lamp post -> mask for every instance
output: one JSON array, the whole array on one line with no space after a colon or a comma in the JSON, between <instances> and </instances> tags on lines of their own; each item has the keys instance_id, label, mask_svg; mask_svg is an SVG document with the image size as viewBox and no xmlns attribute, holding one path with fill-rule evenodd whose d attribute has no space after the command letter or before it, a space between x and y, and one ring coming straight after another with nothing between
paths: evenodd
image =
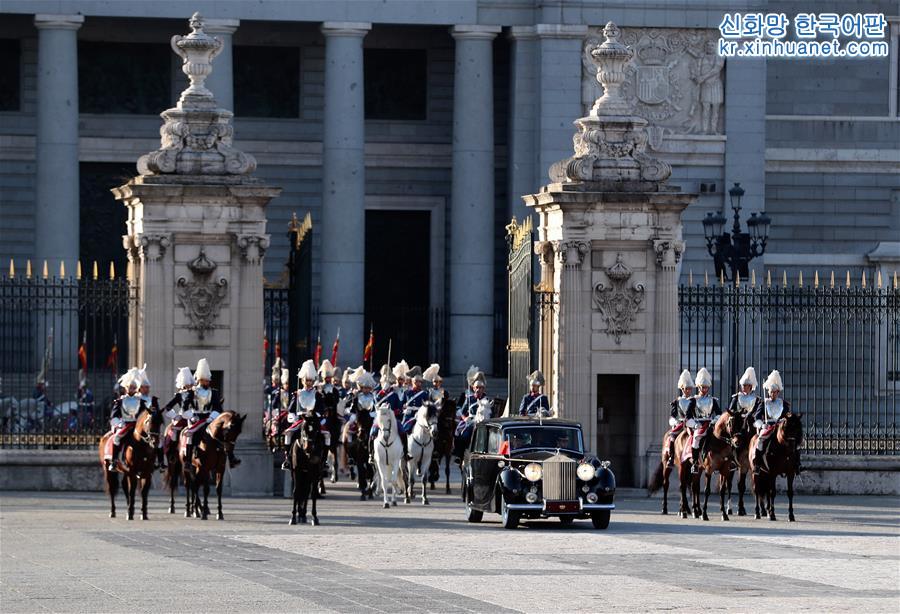
<instances>
[{"instance_id":1,"label":"lamp post","mask_svg":"<svg viewBox=\"0 0 900 614\"><path fill-rule=\"evenodd\" d=\"M730 203L735 215L731 233L724 231L726 219L722 212L707 213L702 222L708 251L714 260L716 276L722 276L731 281L737 279L738 275L745 279L749 276L748 264L750 260L763 254L766 247L771 219L764 211L759 214L752 213L747 223L748 232L742 232L740 221L741 202L745 192L738 182L729 190ZM726 271L726 267L730 268L730 277Z\"/></svg>"}]
</instances>

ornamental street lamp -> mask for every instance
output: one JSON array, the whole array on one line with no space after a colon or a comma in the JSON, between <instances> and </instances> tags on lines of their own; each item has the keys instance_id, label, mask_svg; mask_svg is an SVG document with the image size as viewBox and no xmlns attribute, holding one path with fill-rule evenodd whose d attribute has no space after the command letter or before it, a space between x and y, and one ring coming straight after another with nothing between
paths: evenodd
<instances>
[{"instance_id":1,"label":"ornamental street lamp","mask_svg":"<svg viewBox=\"0 0 900 614\"><path fill-rule=\"evenodd\" d=\"M721 212L707 213L703 221L704 233L709 254L713 257L717 277L723 276L732 282L739 275L745 280L749 275L748 262L765 252L771 218L764 212L759 214L753 213L747 222L748 232L742 232L740 222L741 200L745 193L738 182L729 191L731 207L734 212L734 219L731 233L725 232L724 227L727 220ZM726 267L730 268L730 278L726 272Z\"/></svg>"}]
</instances>

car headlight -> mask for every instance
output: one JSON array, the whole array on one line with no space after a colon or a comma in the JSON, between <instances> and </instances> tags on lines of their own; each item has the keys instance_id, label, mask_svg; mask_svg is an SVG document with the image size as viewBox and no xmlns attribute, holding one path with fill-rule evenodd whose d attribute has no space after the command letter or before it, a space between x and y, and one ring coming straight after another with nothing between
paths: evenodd
<instances>
[{"instance_id":1,"label":"car headlight","mask_svg":"<svg viewBox=\"0 0 900 614\"><path fill-rule=\"evenodd\" d=\"M595 468L589 463L581 463L577 468L576 472L578 479L586 482L592 480L595 476Z\"/></svg>"},{"instance_id":2,"label":"car headlight","mask_svg":"<svg viewBox=\"0 0 900 614\"><path fill-rule=\"evenodd\" d=\"M542 466L537 463L530 463L524 467L524 474L527 480L534 482L539 481L542 477Z\"/></svg>"},{"instance_id":3,"label":"car headlight","mask_svg":"<svg viewBox=\"0 0 900 614\"><path fill-rule=\"evenodd\" d=\"M528 492L525 497L527 502L530 503L534 503L538 501L538 496L536 493L532 492Z\"/></svg>"}]
</instances>

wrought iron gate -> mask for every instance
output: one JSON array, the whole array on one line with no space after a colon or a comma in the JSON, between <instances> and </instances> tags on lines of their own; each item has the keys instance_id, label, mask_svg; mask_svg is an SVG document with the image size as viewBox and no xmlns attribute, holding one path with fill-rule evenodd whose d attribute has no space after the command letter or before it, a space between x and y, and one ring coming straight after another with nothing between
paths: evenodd
<instances>
[{"instance_id":1,"label":"wrought iron gate","mask_svg":"<svg viewBox=\"0 0 900 614\"><path fill-rule=\"evenodd\" d=\"M723 400L735 391L738 377L748 365L756 368L761 386L768 372L778 368L784 380L786 398L803 416L807 454L900 455L900 430L897 423L900 386L900 292L895 284L877 284L851 286L849 276L845 284L819 283L817 274L813 285L803 285L802 276L797 284L745 284L684 285L679 290L682 365L693 372L704 366L713 374L715 389Z\"/></svg>"},{"instance_id":2,"label":"wrought iron gate","mask_svg":"<svg viewBox=\"0 0 900 614\"><path fill-rule=\"evenodd\" d=\"M507 240L509 248L508 269L508 398L510 413L516 412L525 392L525 381L532 368L533 363L531 350L533 337L533 242L531 217L526 217L520 225L514 216L507 227Z\"/></svg>"}]
</instances>

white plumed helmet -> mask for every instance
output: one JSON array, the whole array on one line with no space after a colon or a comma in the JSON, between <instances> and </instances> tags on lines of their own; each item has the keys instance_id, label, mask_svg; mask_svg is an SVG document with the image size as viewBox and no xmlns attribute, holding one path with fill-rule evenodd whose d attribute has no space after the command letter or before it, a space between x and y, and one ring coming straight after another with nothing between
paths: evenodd
<instances>
[{"instance_id":1,"label":"white plumed helmet","mask_svg":"<svg viewBox=\"0 0 900 614\"><path fill-rule=\"evenodd\" d=\"M190 386L194 386L196 383L189 367L181 367L176 375L175 384L176 389L181 389Z\"/></svg>"},{"instance_id":2,"label":"white plumed helmet","mask_svg":"<svg viewBox=\"0 0 900 614\"><path fill-rule=\"evenodd\" d=\"M692 375L689 370L685 369L681 373L678 380L678 389L682 390L685 388L694 389L694 381Z\"/></svg>"},{"instance_id":3,"label":"white plumed helmet","mask_svg":"<svg viewBox=\"0 0 900 614\"><path fill-rule=\"evenodd\" d=\"M392 371L393 375L399 380L400 377L406 378L409 371L410 367L407 362L402 358L394 367Z\"/></svg>"},{"instance_id":4,"label":"white plumed helmet","mask_svg":"<svg viewBox=\"0 0 900 614\"><path fill-rule=\"evenodd\" d=\"M332 364L329 359L324 359L321 363L318 372L323 377L332 377L334 374L334 368Z\"/></svg>"},{"instance_id":5,"label":"white plumed helmet","mask_svg":"<svg viewBox=\"0 0 900 614\"><path fill-rule=\"evenodd\" d=\"M209 364L206 358L201 358L198 362L196 368L194 372L194 379L198 381L201 380L210 380L212 376Z\"/></svg>"},{"instance_id":6,"label":"white plumed helmet","mask_svg":"<svg viewBox=\"0 0 900 614\"><path fill-rule=\"evenodd\" d=\"M282 384L291 382L290 381L290 373L288 368L281 369L280 380Z\"/></svg>"},{"instance_id":7,"label":"white plumed helmet","mask_svg":"<svg viewBox=\"0 0 900 614\"><path fill-rule=\"evenodd\" d=\"M749 383L752 387L752 390L756 390L758 386L758 382L755 370L752 366L747 368L741 377L738 382L739 386L743 386Z\"/></svg>"},{"instance_id":8,"label":"white plumed helmet","mask_svg":"<svg viewBox=\"0 0 900 614\"><path fill-rule=\"evenodd\" d=\"M778 370L773 370L769 375L764 384L765 390L770 391L774 389L781 391L783 391L783 383L782 378Z\"/></svg>"},{"instance_id":9,"label":"white plumed helmet","mask_svg":"<svg viewBox=\"0 0 900 614\"><path fill-rule=\"evenodd\" d=\"M695 384L698 388L703 386L712 387L712 378L710 372L705 368L701 368L697 373L695 380Z\"/></svg>"},{"instance_id":10,"label":"white plumed helmet","mask_svg":"<svg viewBox=\"0 0 900 614\"><path fill-rule=\"evenodd\" d=\"M304 362L298 372L298 378L302 381L308 380L315 381L317 378L317 371L313 360L309 359Z\"/></svg>"},{"instance_id":11,"label":"white plumed helmet","mask_svg":"<svg viewBox=\"0 0 900 614\"><path fill-rule=\"evenodd\" d=\"M126 389L131 386L140 386L141 381L140 370L136 367L132 367L119 378L118 384Z\"/></svg>"},{"instance_id":12,"label":"white plumed helmet","mask_svg":"<svg viewBox=\"0 0 900 614\"><path fill-rule=\"evenodd\" d=\"M432 363L423 373L424 379L433 383L435 379L440 377L439 374L440 365L437 363Z\"/></svg>"},{"instance_id":13,"label":"white plumed helmet","mask_svg":"<svg viewBox=\"0 0 900 614\"><path fill-rule=\"evenodd\" d=\"M355 381L357 386L360 388L366 387L375 389L374 388L378 385L372 373L363 370L361 374L357 375Z\"/></svg>"}]
</instances>

